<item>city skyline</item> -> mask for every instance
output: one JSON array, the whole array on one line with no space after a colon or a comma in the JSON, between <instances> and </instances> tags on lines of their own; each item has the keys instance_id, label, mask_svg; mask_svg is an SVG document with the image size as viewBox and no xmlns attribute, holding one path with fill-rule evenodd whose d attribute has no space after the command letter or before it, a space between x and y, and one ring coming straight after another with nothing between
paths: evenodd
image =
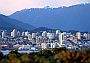
<instances>
[{"instance_id":1,"label":"city skyline","mask_svg":"<svg viewBox=\"0 0 90 63\"><path fill-rule=\"evenodd\" d=\"M90 23L90 0L0 0L0 63L90 63Z\"/></svg>"},{"instance_id":2,"label":"city skyline","mask_svg":"<svg viewBox=\"0 0 90 63\"><path fill-rule=\"evenodd\" d=\"M19 11L26 8L26 9L33 8L42 8L46 6L55 7L59 7L66 6L67 7L79 4L86 3L90 3L90 1L88 0L50 0L52 1L46 0L36 0L38 1L32 0L21 0L23 1L19 0L12 0L14 1L10 0L0 0L0 13L6 15L10 15L15 12L18 11Z\"/></svg>"}]
</instances>

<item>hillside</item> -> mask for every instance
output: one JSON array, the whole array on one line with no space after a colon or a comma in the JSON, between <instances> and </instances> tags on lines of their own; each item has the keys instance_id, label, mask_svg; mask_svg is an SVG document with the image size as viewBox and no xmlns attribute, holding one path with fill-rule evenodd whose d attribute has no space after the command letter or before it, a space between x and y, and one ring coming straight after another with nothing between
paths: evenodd
<instances>
[{"instance_id":1,"label":"hillside","mask_svg":"<svg viewBox=\"0 0 90 63\"><path fill-rule=\"evenodd\" d=\"M29 31L33 29L34 29L34 27L25 23L23 23L17 20L9 18L6 16L0 14L0 29L3 30L12 31L10 30L16 29L22 31L29 30Z\"/></svg>"},{"instance_id":2,"label":"hillside","mask_svg":"<svg viewBox=\"0 0 90 63\"><path fill-rule=\"evenodd\" d=\"M90 33L90 4L84 4L86 5L82 4L81 5L77 5L69 7L65 7L61 8L62 7L58 8L36 8L26 9L19 11L18 11L15 13L9 16L11 18L16 19L22 22L27 23L36 27L41 27L54 28L58 28L64 30L72 30L85 31L89 31Z\"/></svg>"}]
</instances>

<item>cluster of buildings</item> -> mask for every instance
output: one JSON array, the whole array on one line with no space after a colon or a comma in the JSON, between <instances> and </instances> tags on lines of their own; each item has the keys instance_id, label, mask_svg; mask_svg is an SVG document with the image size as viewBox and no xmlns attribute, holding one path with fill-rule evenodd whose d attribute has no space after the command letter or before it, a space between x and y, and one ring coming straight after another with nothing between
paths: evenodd
<instances>
[{"instance_id":1,"label":"cluster of buildings","mask_svg":"<svg viewBox=\"0 0 90 63\"><path fill-rule=\"evenodd\" d=\"M18 48L20 50L31 50L31 49L35 50L40 49L55 48L65 47L69 49L78 49L84 47L90 47L90 33L78 32L73 33L69 32L62 32L59 30L54 31L56 32L49 32L45 31L33 33L26 31L27 32L22 32L18 31L15 29L10 32L5 31L7 30L1 32L0 35L0 46L1 44L0 49L4 49L4 48L8 49L6 48L10 49L14 49Z\"/></svg>"}]
</instances>

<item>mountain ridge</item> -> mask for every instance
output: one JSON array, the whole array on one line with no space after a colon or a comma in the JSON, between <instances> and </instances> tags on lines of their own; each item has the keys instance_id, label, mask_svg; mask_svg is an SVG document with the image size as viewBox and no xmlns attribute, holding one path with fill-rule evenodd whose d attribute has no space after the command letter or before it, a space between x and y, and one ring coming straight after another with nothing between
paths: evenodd
<instances>
[{"instance_id":1,"label":"mountain ridge","mask_svg":"<svg viewBox=\"0 0 90 63\"><path fill-rule=\"evenodd\" d=\"M30 30L34 28L34 27L25 23L23 23L17 20L13 19L10 18L4 15L0 14L0 29L3 30L12 31L10 30L16 29L22 31L29 30L30 32ZM30 28L31 29L29 29L29 28Z\"/></svg>"},{"instance_id":2,"label":"mountain ridge","mask_svg":"<svg viewBox=\"0 0 90 63\"><path fill-rule=\"evenodd\" d=\"M53 28L57 28L65 30L70 30L85 31L89 31L90 33L90 28L89 30L90 24L89 25L90 21L90 4L84 4L86 5L82 4L81 5L77 5L68 7L58 8L52 8L54 9L50 8L37 8L27 9L20 11L17 12L9 16L11 18L21 21L25 23L27 23L36 27L44 27Z\"/></svg>"}]
</instances>

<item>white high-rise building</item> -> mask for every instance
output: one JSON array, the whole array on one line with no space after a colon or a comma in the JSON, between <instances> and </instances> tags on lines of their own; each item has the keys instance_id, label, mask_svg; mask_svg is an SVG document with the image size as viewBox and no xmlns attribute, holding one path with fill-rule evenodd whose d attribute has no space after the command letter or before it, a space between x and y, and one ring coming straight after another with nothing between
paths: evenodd
<instances>
[{"instance_id":1,"label":"white high-rise building","mask_svg":"<svg viewBox=\"0 0 90 63\"><path fill-rule=\"evenodd\" d=\"M47 32L45 31L43 31L42 36L45 37L47 36Z\"/></svg>"},{"instance_id":2,"label":"white high-rise building","mask_svg":"<svg viewBox=\"0 0 90 63\"><path fill-rule=\"evenodd\" d=\"M19 30L17 33L17 36L21 36L21 34Z\"/></svg>"},{"instance_id":3,"label":"white high-rise building","mask_svg":"<svg viewBox=\"0 0 90 63\"><path fill-rule=\"evenodd\" d=\"M25 32L22 32L22 36L25 36Z\"/></svg>"},{"instance_id":4,"label":"white high-rise building","mask_svg":"<svg viewBox=\"0 0 90 63\"><path fill-rule=\"evenodd\" d=\"M41 36L36 36L36 43L40 43L43 42L43 37Z\"/></svg>"},{"instance_id":5,"label":"white high-rise building","mask_svg":"<svg viewBox=\"0 0 90 63\"><path fill-rule=\"evenodd\" d=\"M13 37L16 37L17 35L17 30L15 28L11 33L12 38Z\"/></svg>"},{"instance_id":6,"label":"white high-rise building","mask_svg":"<svg viewBox=\"0 0 90 63\"><path fill-rule=\"evenodd\" d=\"M90 40L90 33L84 33L83 36L86 40Z\"/></svg>"},{"instance_id":7,"label":"white high-rise building","mask_svg":"<svg viewBox=\"0 0 90 63\"><path fill-rule=\"evenodd\" d=\"M13 32L11 32L11 36L13 36Z\"/></svg>"},{"instance_id":8,"label":"white high-rise building","mask_svg":"<svg viewBox=\"0 0 90 63\"><path fill-rule=\"evenodd\" d=\"M41 43L41 47L42 49L46 49L47 48L47 44L45 43Z\"/></svg>"},{"instance_id":9,"label":"white high-rise building","mask_svg":"<svg viewBox=\"0 0 90 63\"><path fill-rule=\"evenodd\" d=\"M81 34L82 33L78 32L76 34L78 40L81 40Z\"/></svg>"},{"instance_id":10,"label":"white high-rise building","mask_svg":"<svg viewBox=\"0 0 90 63\"><path fill-rule=\"evenodd\" d=\"M47 37L50 39L54 39L55 38L55 34L53 33L47 33Z\"/></svg>"},{"instance_id":11,"label":"white high-rise building","mask_svg":"<svg viewBox=\"0 0 90 63\"><path fill-rule=\"evenodd\" d=\"M2 33L2 38L5 38L6 36L6 32L4 30Z\"/></svg>"},{"instance_id":12,"label":"white high-rise building","mask_svg":"<svg viewBox=\"0 0 90 63\"><path fill-rule=\"evenodd\" d=\"M57 36L60 32L60 30L56 30L56 34Z\"/></svg>"},{"instance_id":13,"label":"white high-rise building","mask_svg":"<svg viewBox=\"0 0 90 63\"><path fill-rule=\"evenodd\" d=\"M28 40L32 40L32 35L30 34L28 34Z\"/></svg>"},{"instance_id":14,"label":"white high-rise building","mask_svg":"<svg viewBox=\"0 0 90 63\"><path fill-rule=\"evenodd\" d=\"M27 32L29 31L25 32L25 36L28 36L29 32Z\"/></svg>"},{"instance_id":15,"label":"white high-rise building","mask_svg":"<svg viewBox=\"0 0 90 63\"><path fill-rule=\"evenodd\" d=\"M32 33L32 38L36 38L36 33Z\"/></svg>"},{"instance_id":16,"label":"white high-rise building","mask_svg":"<svg viewBox=\"0 0 90 63\"><path fill-rule=\"evenodd\" d=\"M84 39L87 39L88 35L89 34L85 33L82 35L86 38Z\"/></svg>"},{"instance_id":17,"label":"white high-rise building","mask_svg":"<svg viewBox=\"0 0 90 63\"><path fill-rule=\"evenodd\" d=\"M87 40L90 40L90 33L88 33L87 36Z\"/></svg>"},{"instance_id":18,"label":"white high-rise building","mask_svg":"<svg viewBox=\"0 0 90 63\"><path fill-rule=\"evenodd\" d=\"M84 35L83 36L87 39L85 40L90 40L90 33L84 33Z\"/></svg>"},{"instance_id":19,"label":"white high-rise building","mask_svg":"<svg viewBox=\"0 0 90 63\"><path fill-rule=\"evenodd\" d=\"M36 43L40 42L39 41L39 37L37 35L36 37Z\"/></svg>"},{"instance_id":20,"label":"white high-rise building","mask_svg":"<svg viewBox=\"0 0 90 63\"><path fill-rule=\"evenodd\" d=\"M62 45L64 40L64 33L59 33L59 41L60 45Z\"/></svg>"}]
</instances>

